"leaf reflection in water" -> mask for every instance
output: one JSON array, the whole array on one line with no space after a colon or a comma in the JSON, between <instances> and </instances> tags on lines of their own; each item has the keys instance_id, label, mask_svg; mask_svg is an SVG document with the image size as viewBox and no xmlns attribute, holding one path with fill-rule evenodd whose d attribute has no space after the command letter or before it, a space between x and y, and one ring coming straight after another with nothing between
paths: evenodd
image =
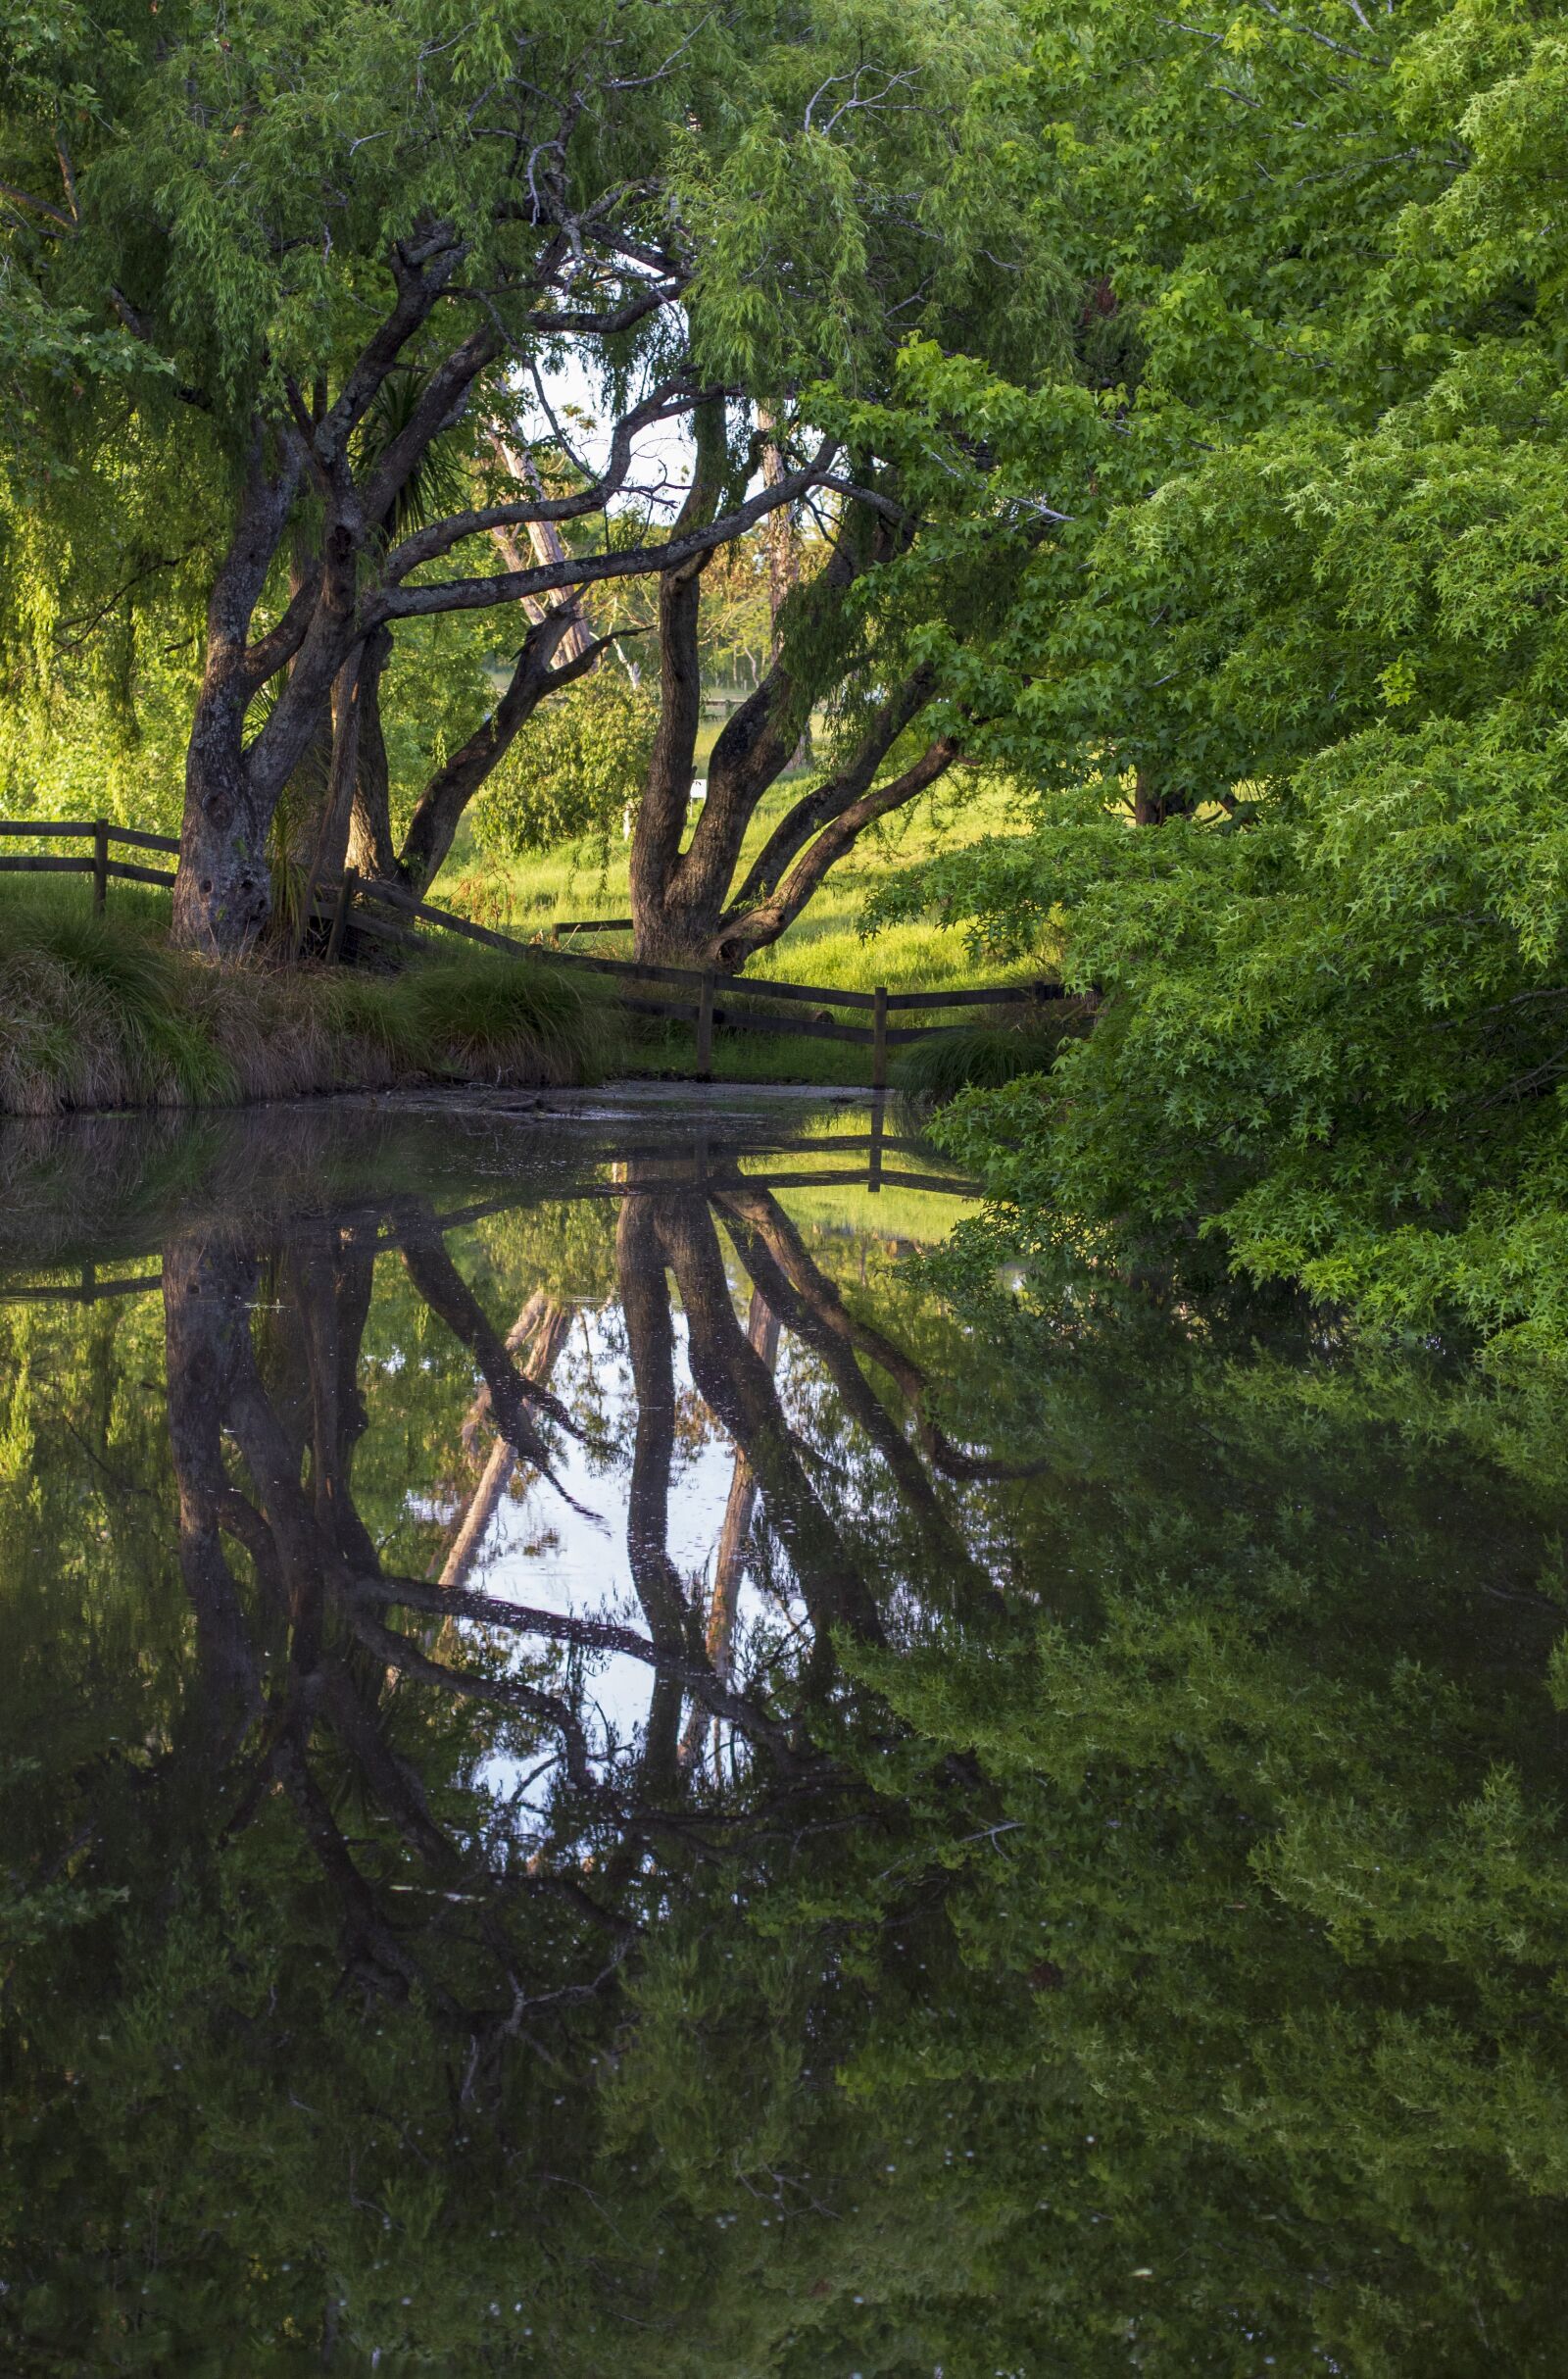
<instances>
[{"instance_id":1,"label":"leaf reflection in water","mask_svg":"<svg viewBox=\"0 0 1568 2379\"><path fill-rule=\"evenodd\" d=\"M327 1115L269 1170L263 1125L181 1188L82 1186L88 1248L41 1249L0 1313L0 1556L5 1817L0 2339L19 2373L285 2368L680 2374L1554 2369L1568 2152L1559 1995L1568 1908L1550 1654L1561 1631L1561 1481L1457 1374L1358 1362L1290 1313L1081 1286L1069 1317L985 1300L956 1312L917 1265L877 1256L861 1130L775 1114L709 1128L454 1121L440 1146L382 1121L371 1153ZM940 1237L955 1208L905 1181L882 1238Z\"/></svg>"}]
</instances>

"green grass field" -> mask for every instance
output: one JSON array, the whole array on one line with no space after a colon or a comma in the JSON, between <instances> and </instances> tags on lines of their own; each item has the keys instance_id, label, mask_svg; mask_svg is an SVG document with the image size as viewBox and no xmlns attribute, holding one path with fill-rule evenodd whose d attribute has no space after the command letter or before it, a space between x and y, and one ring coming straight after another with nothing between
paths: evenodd
<instances>
[{"instance_id":1,"label":"green grass field","mask_svg":"<svg viewBox=\"0 0 1568 2379\"><path fill-rule=\"evenodd\" d=\"M1009 792L959 772L908 809L869 831L832 873L795 924L752 965L754 974L836 989L909 991L1029 979L1038 966L973 963L960 933L926 920L884 928L867 939L859 929L866 899L882 878L930 852L1016 828L1020 821ZM478 847L466 829L433 891L433 898L525 937L559 922L628 915L628 844L615 837L607 852L567 848L507 861ZM716 1033L713 1071L723 1079L862 1084L870 1080L870 1050L807 1037ZM689 1074L693 1057L691 1028L673 1023L665 1030L646 1027L630 1056L629 1071L650 1074ZM786 779L765 800L748 835L742 863L747 865L802 787ZM630 956L630 935L599 935L572 945L613 956ZM864 1020L845 1010L845 1020Z\"/></svg>"},{"instance_id":2,"label":"green grass field","mask_svg":"<svg viewBox=\"0 0 1568 2379\"><path fill-rule=\"evenodd\" d=\"M755 973L837 987L868 989L880 982L895 990L955 985L977 979L959 935L932 922L899 926L862 941L858 928L865 900L880 880L939 846L949 848L1014 827L1019 821L1011 796L961 772L902 814L872 828L833 871L794 926L754 964ZM432 890L434 900L497 916L511 931L528 934L559 922L628 915L628 844L614 836L607 852L565 848L508 861L478 847L466 826ZM767 797L748 835L741 865L749 864L801 787L786 781ZM610 937L602 945L617 955L628 940ZM985 979L1009 979L992 965Z\"/></svg>"}]
</instances>

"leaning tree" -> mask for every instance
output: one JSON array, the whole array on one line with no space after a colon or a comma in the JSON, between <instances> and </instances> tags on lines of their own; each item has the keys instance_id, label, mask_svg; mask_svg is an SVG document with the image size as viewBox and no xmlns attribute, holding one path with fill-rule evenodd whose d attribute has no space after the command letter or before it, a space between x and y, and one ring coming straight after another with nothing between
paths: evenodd
<instances>
[{"instance_id":1,"label":"leaning tree","mask_svg":"<svg viewBox=\"0 0 1568 2379\"><path fill-rule=\"evenodd\" d=\"M833 674L821 653L860 633L846 605L872 550L914 527L876 455L831 426L844 407L885 391L900 339L920 329L1020 368L1050 335L1055 293L1009 131L1014 14L992 0L906 5L568 1L545 13L518 0L471 20L433 0L323 10L292 0L217 20L181 4L148 15L124 1L90 20L69 8L18 38L0 94L6 265L38 329L25 346L33 437L51 445L56 469L10 473L42 508L77 490L76 537L112 548L128 453L177 455L204 491L202 652L191 712L174 930L185 943L227 954L252 942L270 911L268 837L284 791L314 765L322 789L318 851L335 858L352 830L372 863L428 882L469 800L541 700L596 666L582 600L598 581L641 575L659 582L662 719L634 857L634 902L645 948L707 950L732 898L741 839L803 708ZM828 507L834 558L801 602L817 648L814 678L784 644L765 691L721 738L694 856L680 848L691 764L692 629L706 558L760 521L810 500ZM380 708L391 642L408 623L490 612L514 658L505 692L447 751L395 856L384 812ZM891 799L877 772L930 689L904 679L851 762L789 829L791 876L757 879L717 963L738 963L836 853L831 838L802 875L803 842L852 834ZM594 456L577 459L549 400L564 374L593 386L609 428ZM646 439L683 422L695 462L675 518L662 512ZM931 740L896 776L906 798L943 763Z\"/></svg>"}]
</instances>

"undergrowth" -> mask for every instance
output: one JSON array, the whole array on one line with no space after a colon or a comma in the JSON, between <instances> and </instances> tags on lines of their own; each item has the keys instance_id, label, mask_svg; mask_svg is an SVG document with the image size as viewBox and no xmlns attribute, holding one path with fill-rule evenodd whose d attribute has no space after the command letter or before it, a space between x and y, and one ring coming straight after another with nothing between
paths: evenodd
<instances>
[{"instance_id":1,"label":"undergrowth","mask_svg":"<svg viewBox=\"0 0 1568 2379\"><path fill-rule=\"evenodd\" d=\"M925 1038L903 1049L890 1066L890 1084L906 1104L920 1112L940 1107L969 1088L998 1088L1021 1076L1049 1072L1064 1039L1084 1028L1079 1010L1069 1008L1049 1017L1020 1023L973 1023Z\"/></svg>"},{"instance_id":2,"label":"undergrowth","mask_svg":"<svg viewBox=\"0 0 1568 2379\"><path fill-rule=\"evenodd\" d=\"M31 885L0 895L0 1115L45 1115L71 1109L219 1106L337 1089L384 1087L416 1077L558 1086L598 1076L616 1045L614 1005L592 979L483 952L419 959L396 976L312 967L277 969L259 964L219 966L168 946L166 900L117 892L108 915L94 916L80 886Z\"/></svg>"}]
</instances>

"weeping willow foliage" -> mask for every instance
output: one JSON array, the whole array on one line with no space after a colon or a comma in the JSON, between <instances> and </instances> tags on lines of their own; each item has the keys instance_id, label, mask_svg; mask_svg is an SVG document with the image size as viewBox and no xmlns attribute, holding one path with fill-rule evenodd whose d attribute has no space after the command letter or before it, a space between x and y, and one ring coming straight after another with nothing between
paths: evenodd
<instances>
[{"instance_id":1,"label":"weeping willow foliage","mask_svg":"<svg viewBox=\"0 0 1568 2379\"><path fill-rule=\"evenodd\" d=\"M484 792L474 814L475 832L483 848L510 855L545 850L569 842L607 845L640 796L658 720L658 695L649 688L633 685L622 668L603 664L585 679L555 696L534 715Z\"/></svg>"}]
</instances>

